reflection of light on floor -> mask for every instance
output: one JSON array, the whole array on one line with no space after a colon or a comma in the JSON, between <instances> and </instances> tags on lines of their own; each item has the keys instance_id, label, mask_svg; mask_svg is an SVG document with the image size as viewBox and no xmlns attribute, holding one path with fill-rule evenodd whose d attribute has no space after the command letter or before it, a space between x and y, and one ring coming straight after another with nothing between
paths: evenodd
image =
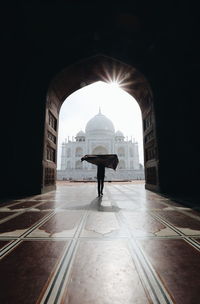
<instances>
[{"instance_id":1,"label":"reflection of light on floor","mask_svg":"<svg viewBox=\"0 0 200 304\"><path fill-rule=\"evenodd\" d=\"M110 201L106 200L104 201L102 201L101 206L106 207L111 207L112 206Z\"/></svg>"},{"instance_id":2,"label":"reflection of light on floor","mask_svg":"<svg viewBox=\"0 0 200 304\"><path fill-rule=\"evenodd\" d=\"M124 303L128 304L137 303L196 303L193 299L199 296L200 267L199 260L200 236L200 214L179 204L147 191L138 183L124 184L114 183L106 184L103 197L96 198L97 184L68 184L68 186L59 186L59 194L57 199L55 190L49 196L49 202L45 200L43 195L36 199L33 209L38 208L37 212L32 212L30 200L20 201L15 206L21 207L14 212L4 212L4 209L13 206L11 202L0 209L0 241L1 269L8 270L0 273L0 278L6 288L1 289L0 298L2 303L14 303L21 303L21 296L25 291L29 303L33 303L33 282L36 277L38 281L34 288L34 303L80 303L81 298L81 304L96 303L97 298L99 303ZM51 211L47 212L39 209L49 207ZM15 269L14 276L8 275ZM41 290L45 291L41 300ZM57 205L66 207L58 209ZM32 274L26 276L20 273ZM12 288L12 296L9 289Z\"/></svg>"}]
</instances>

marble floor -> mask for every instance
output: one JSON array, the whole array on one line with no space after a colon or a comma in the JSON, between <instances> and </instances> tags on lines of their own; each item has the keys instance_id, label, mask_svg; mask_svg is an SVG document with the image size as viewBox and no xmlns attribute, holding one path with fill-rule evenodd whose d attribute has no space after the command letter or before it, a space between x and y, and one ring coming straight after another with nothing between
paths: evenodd
<instances>
[{"instance_id":1,"label":"marble floor","mask_svg":"<svg viewBox=\"0 0 200 304\"><path fill-rule=\"evenodd\" d=\"M64 182L59 184L56 191L19 200L1 203L0 208L0 303L5 304L59 303L66 304L130 304L159 303L196 304L200 303L200 213L152 192L145 190L143 182L123 183L106 183L103 198L96 198L96 183L70 183Z\"/></svg>"}]
</instances>

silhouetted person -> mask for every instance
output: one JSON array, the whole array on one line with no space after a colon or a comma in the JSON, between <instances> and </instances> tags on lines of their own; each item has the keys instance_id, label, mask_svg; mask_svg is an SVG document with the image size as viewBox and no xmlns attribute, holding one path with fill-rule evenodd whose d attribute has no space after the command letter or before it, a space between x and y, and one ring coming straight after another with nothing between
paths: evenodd
<instances>
[{"instance_id":1,"label":"silhouetted person","mask_svg":"<svg viewBox=\"0 0 200 304\"><path fill-rule=\"evenodd\" d=\"M105 166L101 165L98 165L97 168L97 173L98 189L98 195L100 198L100 195L103 195L104 179L105 175Z\"/></svg>"}]
</instances>

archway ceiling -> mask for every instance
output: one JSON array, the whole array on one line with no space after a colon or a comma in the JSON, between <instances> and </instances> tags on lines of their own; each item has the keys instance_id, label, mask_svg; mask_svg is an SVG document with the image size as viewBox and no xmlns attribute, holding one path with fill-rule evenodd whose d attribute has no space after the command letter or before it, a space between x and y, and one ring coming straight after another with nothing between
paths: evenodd
<instances>
[{"instance_id":1,"label":"archway ceiling","mask_svg":"<svg viewBox=\"0 0 200 304\"><path fill-rule=\"evenodd\" d=\"M76 64L70 66L63 70L53 79L49 88L48 94L48 98L52 99L52 101L56 99L58 103L62 104L67 97L75 91L79 89L84 86L91 84L97 81L101 81L110 82L115 81L119 82L122 89L123 89L133 96L138 102L140 106L142 111L148 106L150 101L152 101L152 93L148 82L145 78L137 69L110 57L106 56L100 54L86 59Z\"/></svg>"},{"instance_id":2,"label":"archway ceiling","mask_svg":"<svg viewBox=\"0 0 200 304\"><path fill-rule=\"evenodd\" d=\"M16 7L8 8L9 13L9 17L6 21L6 25L8 29L8 35L4 37L6 42L10 40L13 46L17 44L17 49L16 56L24 58L28 58L29 54L37 59L42 57L42 62L46 64L45 68L51 65L52 75L56 75L59 71L73 63L96 54L103 54L122 61L134 66L145 66L146 70L150 68L146 63L160 56L168 64L172 62L176 63L184 59L184 64L196 63L196 61L199 57L198 39L194 38L199 36L199 31L196 20L190 12L191 6L195 12L195 5L187 3L176 3L172 6L168 2L158 1L137 0L127 1L100 1L97 8L97 1L52 1L19 1ZM11 35L14 26L16 35ZM196 10L197 15L200 10ZM192 54L191 47L193 48ZM27 60L29 62L31 58Z\"/></svg>"},{"instance_id":3,"label":"archway ceiling","mask_svg":"<svg viewBox=\"0 0 200 304\"><path fill-rule=\"evenodd\" d=\"M159 15L159 5L156 5L156 11L151 3L141 3L145 1L131 1L131 3L126 3L126 1L106 1L106 3L102 0L97 9L97 1L80 1L78 4L77 1L45 1L37 2L23 1L19 2L18 7L21 23L24 24L23 30L26 34L26 39L29 44L37 49L48 49L48 53L58 48L60 52L64 51L76 46L82 47L83 52L85 44L92 49L96 48L103 53L107 53L106 49L117 47L119 49L129 46L129 50L136 52L146 49L150 44L153 36L148 34L155 29L155 25Z\"/></svg>"},{"instance_id":4,"label":"archway ceiling","mask_svg":"<svg viewBox=\"0 0 200 304\"><path fill-rule=\"evenodd\" d=\"M124 1L104 1L102 0L97 7L96 2L91 1L87 2L67 1L44 1L41 3L25 2L19 3L19 18L23 27L23 31L21 39L21 49L25 45L26 50L30 49L36 56L44 56L44 68L49 69L52 78L62 70L82 60L86 62L84 67L76 65L68 69L68 73L72 75L73 83L65 70L66 81L52 86L55 96L62 102L64 98L76 90L80 88L80 82L83 82L83 76L87 77L88 84L101 79L96 73L94 65L94 60L98 65L98 69L102 68L101 64L102 60L93 59L93 63L91 57L97 54L102 54L108 56L111 66L114 62L125 70L131 71L131 75L137 73L130 66L141 67L146 57L154 48L155 37L158 37L154 30L159 31L162 26L156 27L157 21L160 17L159 12L159 6L153 7L153 4L148 1L131 1L131 4ZM144 83L144 79L139 78L134 84L134 88L130 86L126 90L135 97L142 107L147 95L150 95L146 91L147 87ZM71 90L66 91L61 87L69 83ZM122 62L129 64L125 67ZM102 66L107 59L104 58ZM90 62L84 58L90 58Z\"/></svg>"}]
</instances>

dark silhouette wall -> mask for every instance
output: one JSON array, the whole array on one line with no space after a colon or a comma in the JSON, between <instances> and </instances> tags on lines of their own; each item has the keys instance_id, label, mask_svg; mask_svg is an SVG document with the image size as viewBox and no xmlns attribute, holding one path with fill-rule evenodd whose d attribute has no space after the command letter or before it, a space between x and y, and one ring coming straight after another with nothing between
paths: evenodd
<instances>
[{"instance_id":1,"label":"dark silhouette wall","mask_svg":"<svg viewBox=\"0 0 200 304\"><path fill-rule=\"evenodd\" d=\"M199 98L199 44L198 11L193 4L176 3L171 7L161 1L155 5L149 2L137 1L129 3L108 2L101 1L98 6L95 2L57 1L29 2L20 1L16 4L4 4L3 10L2 57L2 74L3 78L1 100L2 143L1 148L1 197L19 196L35 194L41 192L44 134L45 112L46 96L49 85L54 76L63 69L83 59L100 53L112 57L136 68L143 73L150 83L153 93L156 118L160 174L160 188L163 193L184 199L198 200L199 166L198 154L199 126L199 114L198 110Z\"/></svg>"}]
</instances>

